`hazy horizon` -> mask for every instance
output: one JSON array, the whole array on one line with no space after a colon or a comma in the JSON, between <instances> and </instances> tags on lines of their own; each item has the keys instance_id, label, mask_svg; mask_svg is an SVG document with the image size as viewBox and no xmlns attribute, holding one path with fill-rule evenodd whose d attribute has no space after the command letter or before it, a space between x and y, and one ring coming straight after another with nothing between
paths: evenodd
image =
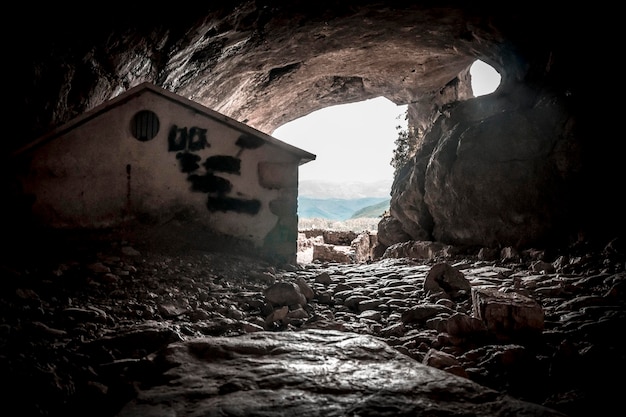
<instances>
[{"instance_id":1,"label":"hazy horizon","mask_svg":"<svg viewBox=\"0 0 626 417\"><path fill-rule=\"evenodd\" d=\"M298 195L302 197L308 197L321 199L324 198L334 198L351 199L367 197L390 197L391 186L393 181L392 179L383 179L374 181L361 181L319 180L300 180L299 184Z\"/></svg>"}]
</instances>

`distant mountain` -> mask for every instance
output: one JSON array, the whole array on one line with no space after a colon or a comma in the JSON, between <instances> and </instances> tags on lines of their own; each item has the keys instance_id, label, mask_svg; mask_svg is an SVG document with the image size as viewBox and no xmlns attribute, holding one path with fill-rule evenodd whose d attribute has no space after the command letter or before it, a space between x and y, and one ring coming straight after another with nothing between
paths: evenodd
<instances>
[{"instance_id":1,"label":"distant mountain","mask_svg":"<svg viewBox=\"0 0 626 417\"><path fill-rule=\"evenodd\" d=\"M352 181L348 182L336 181L308 180L300 180L298 187L299 196L304 197L322 199L354 199L375 197L384 198L389 198L393 179L386 179L375 181L363 182Z\"/></svg>"},{"instance_id":2,"label":"distant mountain","mask_svg":"<svg viewBox=\"0 0 626 417\"><path fill-rule=\"evenodd\" d=\"M351 219L364 218L374 218L381 217L390 207L390 199L385 200L378 203L368 206L356 211L351 217Z\"/></svg>"},{"instance_id":3,"label":"distant mountain","mask_svg":"<svg viewBox=\"0 0 626 417\"><path fill-rule=\"evenodd\" d=\"M321 218L325 219L343 221L354 217L355 213L360 212L365 212L370 213L371 207L383 205L389 206L390 197L369 197L348 199L334 198L313 198L301 196L298 199L298 216L301 218ZM378 217L382 212L373 216Z\"/></svg>"}]
</instances>

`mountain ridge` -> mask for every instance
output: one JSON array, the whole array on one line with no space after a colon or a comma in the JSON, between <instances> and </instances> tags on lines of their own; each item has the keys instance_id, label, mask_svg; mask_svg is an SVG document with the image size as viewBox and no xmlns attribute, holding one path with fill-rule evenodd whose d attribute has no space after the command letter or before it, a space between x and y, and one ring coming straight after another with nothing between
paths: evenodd
<instances>
[{"instance_id":1,"label":"mountain ridge","mask_svg":"<svg viewBox=\"0 0 626 417\"><path fill-rule=\"evenodd\" d=\"M390 197L365 197L349 199L337 198L314 198L302 196L298 198L298 216L301 218L318 218L343 221L353 218L358 213L363 213L365 218L365 213L370 213L370 209L374 206L378 206L383 205L388 207ZM379 217L377 215L372 217Z\"/></svg>"},{"instance_id":2,"label":"mountain ridge","mask_svg":"<svg viewBox=\"0 0 626 417\"><path fill-rule=\"evenodd\" d=\"M390 198L380 202L372 205L370 205L358 210L352 215L350 219L367 218L374 218L381 217L385 212L389 210L390 206Z\"/></svg>"},{"instance_id":3,"label":"mountain ridge","mask_svg":"<svg viewBox=\"0 0 626 417\"><path fill-rule=\"evenodd\" d=\"M314 198L319 199L331 199L329 198L342 199L375 198L390 198L392 179L384 179L375 181L349 181L345 182L341 181L321 180L300 180L298 192L300 197Z\"/></svg>"}]
</instances>

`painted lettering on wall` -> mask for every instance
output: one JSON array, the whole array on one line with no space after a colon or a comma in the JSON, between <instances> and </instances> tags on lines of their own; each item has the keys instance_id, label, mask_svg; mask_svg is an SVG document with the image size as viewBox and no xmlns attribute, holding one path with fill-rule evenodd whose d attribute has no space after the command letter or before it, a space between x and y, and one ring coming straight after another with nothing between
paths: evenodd
<instances>
[{"instance_id":1,"label":"painted lettering on wall","mask_svg":"<svg viewBox=\"0 0 626 417\"><path fill-rule=\"evenodd\" d=\"M179 161L179 165L182 172L186 173L190 173L200 168L200 166L198 163L201 159L201 157L195 154L187 152L180 152L175 156Z\"/></svg>"},{"instance_id":2,"label":"painted lettering on wall","mask_svg":"<svg viewBox=\"0 0 626 417\"><path fill-rule=\"evenodd\" d=\"M263 145L264 141L261 139L257 137L248 135L241 135L236 142L236 145L244 149L255 149Z\"/></svg>"},{"instance_id":3,"label":"painted lettering on wall","mask_svg":"<svg viewBox=\"0 0 626 417\"><path fill-rule=\"evenodd\" d=\"M188 180L192 183L192 190L195 191L207 193L216 193L222 195L230 192L232 188L232 184L227 180L212 173L207 173L203 175L198 175L194 174L188 176Z\"/></svg>"},{"instance_id":4,"label":"painted lettering on wall","mask_svg":"<svg viewBox=\"0 0 626 417\"><path fill-rule=\"evenodd\" d=\"M261 204L259 200L253 199L246 199L222 197L218 198L210 197L208 198L207 207L212 211L232 211L253 214L258 213Z\"/></svg>"},{"instance_id":5,"label":"painted lettering on wall","mask_svg":"<svg viewBox=\"0 0 626 417\"><path fill-rule=\"evenodd\" d=\"M186 127L180 128L174 124L170 129L168 137L168 150L172 152L188 150L189 151L198 151L210 146L206 138L207 129L195 127L187 128Z\"/></svg>"},{"instance_id":6,"label":"painted lettering on wall","mask_svg":"<svg viewBox=\"0 0 626 417\"><path fill-rule=\"evenodd\" d=\"M257 137L245 134L243 134L237 139L236 144L240 149L237 154L238 158L246 149L255 149L263 145L264 141Z\"/></svg>"},{"instance_id":7,"label":"painted lettering on wall","mask_svg":"<svg viewBox=\"0 0 626 417\"><path fill-rule=\"evenodd\" d=\"M225 173L237 175L241 175L241 161L239 157L244 149L254 149L264 144L261 139L246 135L242 135L236 142L240 149L236 156L224 155L213 155L208 157L201 163L202 158L194 152L210 147L207 137L207 129L195 127L190 128L173 125L170 129L168 137L168 150L175 153L181 172L188 174L187 179L191 184L191 190L208 194L207 207L208 211L231 211L255 215L259 212L261 205L260 200L236 198L227 195L232 192L233 184L227 179L215 173ZM199 172L202 166L205 172Z\"/></svg>"},{"instance_id":8,"label":"painted lettering on wall","mask_svg":"<svg viewBox=\"0 0 626 417\"><path fill-rule=\"evenodd\" d=\"M240 171L241 159L229 156L219 155L215 155L207 158L203 164L207 171L217 171L230 173L240 175Z\"/></svg>"}]
</instances>

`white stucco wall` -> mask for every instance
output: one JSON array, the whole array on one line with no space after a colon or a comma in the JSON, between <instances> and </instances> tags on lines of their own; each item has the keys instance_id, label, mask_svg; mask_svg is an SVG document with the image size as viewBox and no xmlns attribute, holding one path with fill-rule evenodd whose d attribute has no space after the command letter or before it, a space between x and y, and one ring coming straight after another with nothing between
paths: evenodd
<instances>
[{"instance_id":1,"label":"white stucco wall","mask_svg":"<svg viewBox=\"0 0 626 417\"><path fill-rule=\"evenodd\" d=\"M269 141L255 149L244 149L236 144L239 137L246 133L221 120L216 120L192 108L148 91L123 102L26 152L30 160L28 172L22 179L23 192L34 195L33 215L41 222L54 227L108 227L118 224L127 218L147 216L158 222L162 222L181 212L196 214L196 220L219 232L245 239L261 247L269 232L276 227L279 217L270 210L270 202L277 200L293 203L293 219L284 215L280 221L290 223L288 227L297 228L297 177L299 157ZM219 172L213 174L230 182L232 189L223 197L259 201L259 212L211 211L206 207L209 194L192 190L192 185L177 158L178 151L168 151L168 136L173 125L179 127L206 129L207 148L191 152L199 157L199 168L192 174L203 175L207 173L202 164L208 157L218 155L234 157L240 159L240 174ZM141 110L151 110L158 116L160 124L159 132L153 139L143 142L131 136L131 125L134 115ZM259 181L259 162L275 167L265 171L265 181ZM276 182L266 177L275 174Z\"/></svg>"}]
</instances>

